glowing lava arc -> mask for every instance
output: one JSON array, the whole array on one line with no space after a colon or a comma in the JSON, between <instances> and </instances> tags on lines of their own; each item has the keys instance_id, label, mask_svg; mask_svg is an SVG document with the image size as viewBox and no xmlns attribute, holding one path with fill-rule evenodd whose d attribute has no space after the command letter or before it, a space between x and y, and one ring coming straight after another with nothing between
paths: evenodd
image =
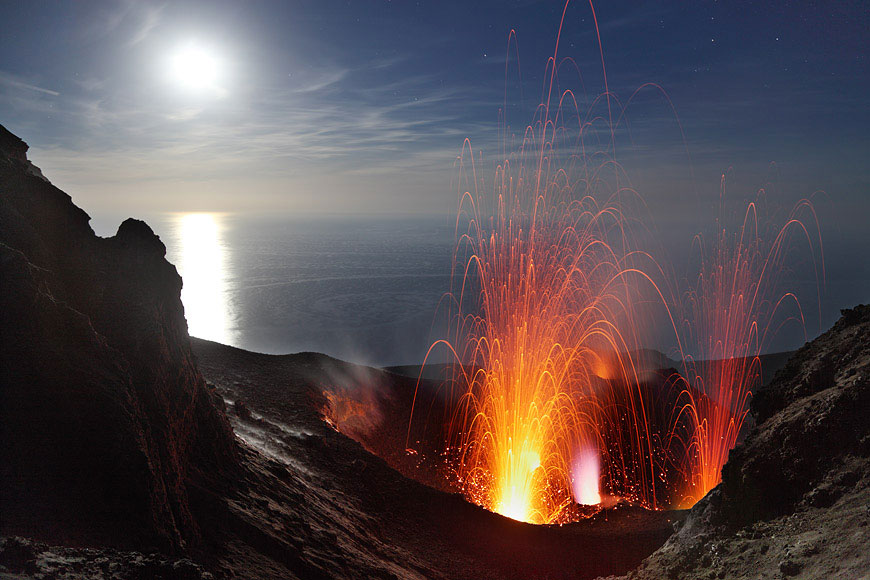
<instances>
[{"instance_id":1,"label":"glowing lava arc","mask_svg":"<svg viewBox=\"0 0 870 580\"><path fill-rule=\"evenodd\" d=\"M556 53L547 62L543 100L520 145L496 169L491 190L478 177L477 161L467 139L457 162L459 207L454 265L449 338L432 345L447 348L454 360L447 450L449 466L466 496L477 504L515 519L537 523L557 523L576 519L571 510L578 503L598 503L602 483L650 507L656 507L657 448L652 437L633 354L639 349L642 326L636 305L662 298L648 271L661 271L649 255L634 249L632 228L623 210L628 200L638 201L620 167L609 157L613 139L609 92L593 102L593 108L607 102L606 119L593 110L581 115L572 91L557 92Z\"/></svg>"},{"instance_id":2,"label":"glowing lava arc","mask_svg":"<svg viewBox=\"0 0 870 580\"><path fill-rule=\"evenodd\" d=\"M736 233L730 233L717 221L717 237L712 247L706 249L700 236L695 238L700 265L695 284L684 296L683 346L694 349L697 359L690 353L683 353L683 367L676 383L682 386L673 434L680 442L672 441L672 446L685 448L683 472L685 476L683 497L679 507L690 507L721 481L721 470L737 442L747 414L752 393L761 383L761 353L770 338L786 324L798 325L806 340L804 313L795 290L783 292L783 278L787 273L785 263L791 238L795 235L808 245L813 265L804 271L815 273L816 299L820 298L819 281L825 277L819 225L810 200L801 200L794 208L783 227L769 236L759 234L757 202L748 204L742 225Z\"/></svg>"},{"instance_id":3,"label":"glowing lava arc","mask_svg":"<svg viewBox=\"0 0 870 580\"><path fill-rule=\"evenodd\" d=\"M469 212L468 229L460 235L456 253L455 317L449 344L457 359L453 381L459 391L449 420L452 467L468 498L491 510L519 520L541 523L566 522L573 503L598 503L600 464L614 471L603 478L622 477L630 482L619 489L632 489L637 500L655 506L653 444L638 384L638 370L630 353L638 349L640 331L633 305L645 302L641 289L652 285L637 266L650 258L628 248L625 218L615 201L600 207L587 181L570 181L568 171L539 169L542 159L526 161L520 153L518 175L512 175L510 159L497 169L496 186L490 196L463 193L460 206ZM532 141L546 136L527 129L525 151L539 149ZM547 164L556 157L554 140L546 144ZM619 416L629 416L627 439L620 421Z\"/></svg>"},{"instance_id":4,"label":"glowing lava arc","mask_svg":"<svg viewBox=\"0 0 870 580\"><path fill-rule=\"evenodd\" d=\"M459 206L448 317L451 324L447 338L432 345L423 366L435 349L445 348L452 358L446 416L448 469L469 500L508 517L535 523L560 523L578 519L578 504L598 503L604 495L623 497L653 509L678 504L691 505L719 481L722 465L736 442L746 414L749 394L760 379L759 355L769 333L795 320L804 325L803 314L794 292L774 297L790 233L801 231L814 253L815 242L798 214L814 212L808 200L800 203L769 247L758 233L756 204L750 205L738 236L720 229L712 254L704 254L696 285L683 297L683 325L674 324L675 300L660 265L636 243L643 224L637 213L643 205L614 157L615 127L605 72L605 92L581 115L573 91L555 89L564 80L557 77L560 25L554 53L547 63L542 101L516 149L509 145L504 111L499 129L504 156L489 187L478 173L479 160L466 139L457 162ZM685 363L666 393L638 359L648 323L665 312ZM797 314L786 313L792 303Z\"/></svg>"}]
</instances>

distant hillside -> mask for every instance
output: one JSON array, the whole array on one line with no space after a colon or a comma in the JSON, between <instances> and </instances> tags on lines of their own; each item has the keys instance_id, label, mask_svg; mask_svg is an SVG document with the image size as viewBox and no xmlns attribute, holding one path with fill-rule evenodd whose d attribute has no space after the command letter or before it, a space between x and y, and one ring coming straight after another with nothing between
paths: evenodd
<instances>
[{"instance_id":1,"label":"distant hillside","mask_svg":"<svg viewBox=\"0 0 870 580\"><path fill-rule=\"evenodd\" d=\"M384 370L405 376L416 378L421 375L421 368L423 369L422 378L433 380L441 379L445 377L451 365L447 363L439 363L435 364L429 364L424 367L420 365L404 365L385 367ZM674 360L654 349L645 349L635 353L635 360L640 361L642 367L653 370L670 369L668 368L679 369L682 364L678 361ZM762 354L761 356L762 374L762 381L765 385L773 378L777 371L784 366L794 351Z\"/></svg>"}]
</instances>

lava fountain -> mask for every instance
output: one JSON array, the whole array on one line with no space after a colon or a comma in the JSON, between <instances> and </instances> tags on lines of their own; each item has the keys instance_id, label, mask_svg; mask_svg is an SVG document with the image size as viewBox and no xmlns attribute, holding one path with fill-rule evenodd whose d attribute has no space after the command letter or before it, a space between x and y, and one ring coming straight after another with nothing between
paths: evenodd
<instances>
[{"instance_id":1,"label":"lava fountain","mask_svg":"<svg viewBox=\"0 0 870 580\"><path fill-rule=\"evenodd\" d=\"M456 163L458 210L451 290L445 301L450 327L447 337L431 346L423 365L437 349L448 352L450 360L446 412L446 459L451 478L471 501L510 518L535 523L561 523L576 520L584 505L599 504L603 497L621 497L649 508L689 507L718 483L727 455L736 443L746 417L751 391L761 382L760 353L768 338L786 324L806 325L795 292L777 294L793 234L800 234L810 247L817 286L820 278L815 257L822 244L811 202L800 201L779 231L770 236L758 232L758 203L751 203L736 234L725 230L721 216L712 247L696 236L700 267L694 282L680 300L673 280L643 246L643 202L614 158L617 128L612 115L625 113L609 90L599 37L605 91L582 114L574 93L559 77L559 39L568 5L566 1L553 54L547 61L541 102L516 147L509 144L505 108L501 113L501 157L490 184L483 176L481 157L466 139ZM673 330L682 363L669 381L641 359L645 335L654 320Z\"/></svg>"},{"instance_id":2,"label":"lava fountain","mask_svg":"<svg viewBox=\"0 0 870 580\"><path fill-rule=\"evenodd\" d=\"M639 330L633 304L641 302L640 285L628 281L640 276L632 264L641 256L627 249L623 215L615 203L599 205L586 182L571 183L568 172L521 167L516 175L510 175L510 160L498 169L494 214L484 214L485 196L462 195L471 212L467 231L461 234L457 254L458 287L454 293L456 310L451 340L445 342L457 358L453 383L458 386L458 398L449 421L454 468L469 498L496 512L520 520L543 523L560 521L571 503L597 503L599 454L606 451L607 428L614 416L613 388L636 388L639 373L630 354L638 345ZM636 457L652 457L649 438L640 396L637 407L629 410L634 420ZM572 468L572 457L578 457L583 469Z\"/></svg>"},{"instance_id":3,"label":"lava fountain","mask_svg":"<svg viewBox=\"0 0 870 580\"><path fill-rule=\"evenodd\" d=\"M771 337L788 325L797 326L806 341L804 312L795 288L783 291L787 257L796 240L808 246L811 263L801 267L815 278L816 299L820 298L819 283L824 277L824 265L818 221L811 202L805 199L798 202L780 229L761 234L759 227L759 200L747 205L742 224L734 231L727 230L722 215L716 223L717 234L711 245L705 246L702 236L696 236L694 246L698 267L694 282L683 297L683 345L694 352L682 352L683 365L675 384L682 386L677 405L677 422L672 434L682 442L671 444L685 449L682 507L690 507L718 483L730 450L736 445L749 409L749 399L761 382L761 352ZM721 200L724 200L725 179L723 175Z\"/></svg>"},{"instance_id":4,"label":"lava fountain","mask_svg":"<svg viewBox=\"0 0 870 580\"><path fill-rule=\"evenodd\" d=\"M498 164L491 186L478 176L480 162L467 139L457 162L459 213L450 308L452 324L448 339L436 342L429 351L446 347L456 363L450 383L454 389L449 424L448 460L456 480L469 500L514 519L538 523L568 522L573 505L599 503L599 480L623 478L638 500L655 508L653 445L633 353L638 349L643 326L636 306L658 291L646 271L657 270L651 256L634 248L632 228L625 209L636 198L618 164L612 161L613 133L608 92L592 104L608 111L580 113L572 90L558 91L558 35L553 56L548 59L543 97L532 124L525 129L520 146ZM619 430L630 432L626 440L609 435Z\"/></svg>"}]
</instances>

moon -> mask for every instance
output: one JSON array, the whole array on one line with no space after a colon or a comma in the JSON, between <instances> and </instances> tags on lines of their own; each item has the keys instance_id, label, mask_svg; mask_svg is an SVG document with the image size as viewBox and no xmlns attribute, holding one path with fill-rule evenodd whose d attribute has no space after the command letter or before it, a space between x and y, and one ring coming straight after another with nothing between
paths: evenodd
<instances>
[{"instance_id":1,"label":"moon","mask_svg":"<svg viewBox=\"0 0 870 580\"><path fill-rule=\"evenodd\" d=\"M219 57L212 51L195 43L189 43L176 50L169 59L169 71L172 81L181 88L192 92L213 92L219 95L222 91L219 85L221 64Z\"/></svg>"}]
</instances>

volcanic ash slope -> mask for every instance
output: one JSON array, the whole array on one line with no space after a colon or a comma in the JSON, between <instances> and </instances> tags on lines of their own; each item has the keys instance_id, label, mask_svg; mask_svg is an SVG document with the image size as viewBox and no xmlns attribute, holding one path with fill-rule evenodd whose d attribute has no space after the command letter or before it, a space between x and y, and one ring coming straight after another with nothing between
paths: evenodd
<instances>
[{"instance_id":1,"label":"volcanic ash slope","mask_svg":"<svg viewBox=\"0 0 870 580\"><path fill-rule=\"evenodd\" d=\"M763 578L870 578L870 379L870 305L862 305L846 311L832 329L799 350L766 388L760 390L751 405L758 424L742 445L733 450L723 470L723 482L696 505L678 531L626 579Z\"/></svg>"}]
</instances>

